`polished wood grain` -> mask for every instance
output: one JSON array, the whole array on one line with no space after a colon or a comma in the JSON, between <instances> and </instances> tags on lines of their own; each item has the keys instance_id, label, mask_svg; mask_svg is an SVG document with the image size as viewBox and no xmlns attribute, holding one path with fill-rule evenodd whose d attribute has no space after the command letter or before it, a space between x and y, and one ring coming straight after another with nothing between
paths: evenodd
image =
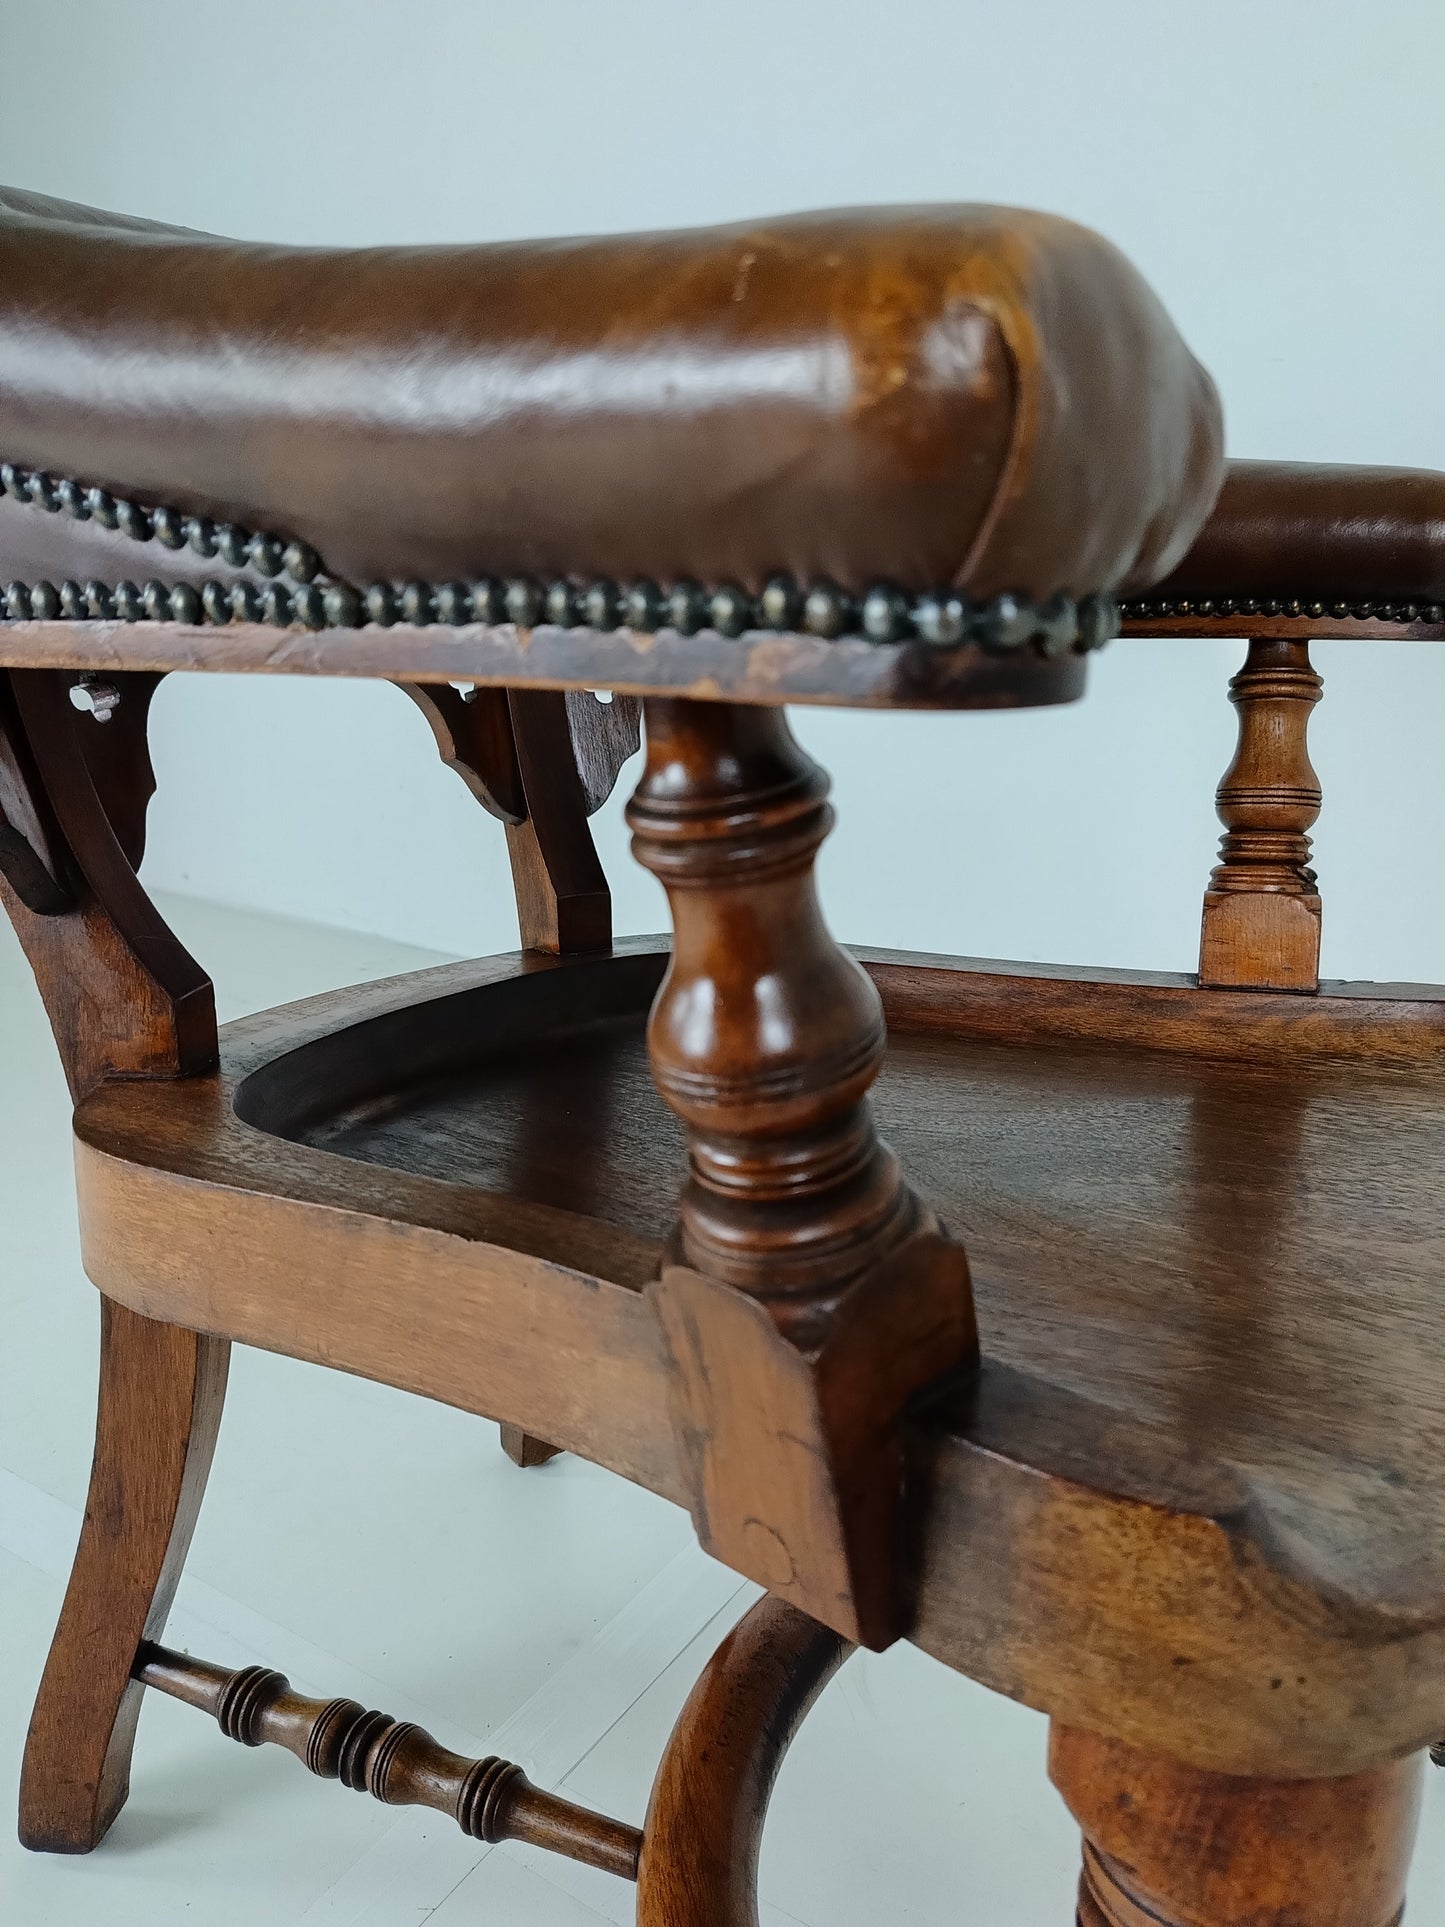
<instances>
[{"instance_id":1,"label":"polished wood grain","mask_svg":"<svg viewBox=\"0 0 1445 1927\"><path fill-rule=\"evenodd\" d=\"M815 1700L854 1648L847 1641L776 1598L763 1597L723 1641L705 1669L677 1721L654 1782L645 1826L638 1879L638 1927L758 1927L757 1867L769 1799L786 1751Z\"/></svg>"},{"instance_id":2,"label":"polished wood grain","mask_svg":"<svg viewBox=\"0 0 1445 1927\"><path fill-rule=\"evenodd\" d=\"M859 639L763 634L729 638L707 630L691 636L565 629L429 625L312 632L236 623L221 628L151 623L7 622L0 633L2 661L17 667L160 673L179 670L382 678L421 684L460 682L498 688L584 690L600 687L636 697L658 694L769 705L786 703L895 708L986 709L1055 704L1075 700L1086 686L1086 662L1076 654L1050 660L1022 649L1005 657L973 645L942 649L916 640L887 645Z\"/></svg>"},{"instance_id":3,"label":"polished wood grain","mask_svg":"<svg viewBox=\"0 0 1445 1927\"><path fill-rule=\"evenodd\" d=\"M1252 640L1245 666L1230 682L1230 697L1239 714L1238 750L1217 792L1217 808L1225 833L1203 906L1198 982L1207 987L1315 991L1318 987L1321 910L1308 833L1322 807L1319 780L1309 760L1306 736L1310 711L1321 696L1321 679L1311 666L1305 641Z\"/></svg>"},{"instance_id":4,"label":"polished wood grain","mask_svg":"<svg viewBox=\"0 0 1445 1927\"><path fill-rule=\"evenodd\" d=\"M274 1743L293 1753L315 1775L367 1793L387 1805L423 1806L452 1817L467 1835L490 1844L513 1839L627 1879L635 1881L642 1836L636 1829L534 1787L520 1767L500 1758L469 1759L441 1746L421 1728L345 1699L315 1700L294 1692L286 1676L257 1665L233 1670L149 1643L142 1645L133 1672L137 1682L211 1714L227 1737L249 1747Z\"/></svg>"},{"instance_id":5,"label":"polished wood grain","mask_svg":"<svg viewBox=\"0 0 1445 1927\"><path fill-rule=\"evenodd\" d=\"M22 1843L34 1849L74 1853L90 1851L104 1835L128 1796L130 1762L142 1693L130 1674L140 1642L161 1636L182 1568L206 1482L224 1397L229 1351L226 1340L150 1320L123 1305L102 1299L100 1388L94 1460L80 1541L29 1729L21 1778L19 1827Z\"/></svg>"},{"instance_id":6,"label":"polished wood grain","mask_svg":"<svg viewBox=\"0 0 1445 1927\"><path fill-rule=\"evenodd\" d=\"M900 1534L902 1411L926 1387L966 1380L977 1366L977 1338L965 1256L903 1180L896 1157L877 1137L867 1099L886 1044L881 1004L871 980L826 931L815 891L813 860L831 824L826 777L793 740L780 711L655 701L647 706L647 766L627 812L635 853L667 889L676 938L648 1023L652 1078L687 1130L687 1176L655 1299L676 1369L678 1431L699 1538L710 1551L850 1638L881 1648L904 1631L908 1610Z\"/></svg>"},{"instance_id":7,"label":"polished wood grain","mask_svg":"<svg viewBox=\"0 0 1445 1927\"><path fill-rule=\"evenodd\" d=\"M1284 1782L1213 1774L1054 1723L1050 1736L1049 1773L1084 1829L1078 1927L1396 1927L1403 1915L1406 1878L1419 1818L1423 1757L1418 1753L1363 1774Z\"/></svg>"},{"instance_id":8,"label":"polished wood grain","mask_svg":"<svg viewBox=\"0 0 1445 1927\"><path fill-rule=\"evenodd\" d=\"M888 1022L950 1034L964 1024L971 1035L1026 1047L1041 1040L1140 1048L1189 1060L1239 1061L1280 1069L1327 1061L1425 1071L1440 1064L1445 1043L1445 988L1440 985L1340 980L1322 982L1317 998L1238 990L1226 997L1198 988L1192 975L933 956L867 947L856 952L880 983Z\"/></svg>"},{"instance_id":9,"label":"polished wood grain","mask_svg":"<svg viewBox=\"0 0 1445 1927\"><path fill-rule=\"evenodd\" d=\"M1437 993L1380 998L1376 986L1326 986L1317 998L1201 992L1185 984L893 957L869 965L893 1034L873 1098L880 1125L939 1212L969 1237L986 1362L974 1395L908 1428L920 1579L913 1638L952 1666L1064 1719L1226 1771L1283 1775L1356 1771L1445 1730L1445 1405L1434 1254L1445 1237L1440 1134L1445 1007ZM671 1420L676 1368L647 1296L671 1223L667 1183L683 1159L682 1129L652 1091L643 1027L666 954L634 943L610 958L489 960L344 993L231 1028L221 1076L150 1091L115 1084L94 1094L77 1117L85 1253L97 1283L140 1309L425 1391L561 1444L683 1503L690 1486Z\"/></svg>"}]
</instances>

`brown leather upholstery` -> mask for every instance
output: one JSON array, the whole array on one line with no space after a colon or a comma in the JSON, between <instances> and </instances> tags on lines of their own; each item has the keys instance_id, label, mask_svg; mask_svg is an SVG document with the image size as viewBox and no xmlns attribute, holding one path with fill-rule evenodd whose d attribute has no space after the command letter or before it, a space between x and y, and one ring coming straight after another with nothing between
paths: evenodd
<instances>
[{"instance_id":1,"label":"brown leather upholstery","mask_svg":"<svg viewBox=\"0 0 1445 1927\"><path fill-rule=\"evenodd\" d=\"M359 581L504 573L737 581L754 593L776 571L864 590L871 582L1036 596L1148 585L1180 556L1208 510L1223 470L1215 391L1138 275L1108 243L1060 219L986 207L867 208L680 233L451 248L299 249L230 242L14 193L0 193L0 460L311 542L332 572ZM135 575L135 552L93 522L31 513L0 501L0 577ZM169 580L195 567L151 545L145 570Z\"/></svg>"},{"instance_id":2,"label":"brown leather upholstery","mask_svg":"<svg viewBox=\"0 0 1445 1927\"><path fill-rule=\"evenodd\" d=\"M1367 598L1445 600L1445 473L1412 469L1238 461L1231 463L1218 501L1200 536L1176 570L1158 587L1159 596L1340 598L1353 603Z\"/></svg>"}]
</instances>

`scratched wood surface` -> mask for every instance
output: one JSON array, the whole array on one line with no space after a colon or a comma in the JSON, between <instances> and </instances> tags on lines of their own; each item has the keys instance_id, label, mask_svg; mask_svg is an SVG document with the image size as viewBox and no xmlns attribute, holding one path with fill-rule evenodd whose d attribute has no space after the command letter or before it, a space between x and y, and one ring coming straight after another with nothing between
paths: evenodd
<instances>
[{"instance_id":1,"label":"scratched wood surface","mask_svg":"<svg viewBox=\"0 0 1445 1927\"><path fill-rule=\"evenodd\" d=\"M707 630L691 636L568 629L429 625L312 632L241 623L210 629L176 623L14 622L0 625L0 664L29 668L160 673L177 670L378 677L411 683L466 682L501 688L582 689L601 687L636 696L660 694L755 704L787 703L915 708L986 708L1043 705L1075 700L1086 686L1086 659L1075 655L1048 660L1030 651L992 656L976 645L940 648L914 640L897 644L759 633L731 639Z\"/></svg>"}]
</instances>

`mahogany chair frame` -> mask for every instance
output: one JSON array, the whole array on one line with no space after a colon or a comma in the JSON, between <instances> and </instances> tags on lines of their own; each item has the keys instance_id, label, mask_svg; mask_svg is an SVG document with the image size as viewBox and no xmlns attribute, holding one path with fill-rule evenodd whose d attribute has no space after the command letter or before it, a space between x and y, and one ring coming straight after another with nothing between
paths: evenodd
<instances>
[{"instance_id":1,"label":"mahogany chair frame","mask_svg":"<svg viewBox=\"0 0 1445 1927\"><path fill-rule=\"evenodd\" d=\"M825 781L767 702L776 664L726 650L702 637L676 693L647 697L647 766L629 811L638 856L668 888L674 946L612 942L608 893L586 824L638 744L638 700L506 683L513 661L464 699L429 661L406 679L448 762L508 830L522 953L330 997L217 1032L208 980L161 923L136 879L151 788L145 711L162 672L201 664L184 629L137 625L122 669L85 625L20 624L0 635L0 893L37 975L74 1094L86 1264L102 1293L102 1373L95 1462L81 1543L29 1733L20 1805L23 1840L62 1853L96 1846L125 1800L137 1715L147 1685L209 1710L232 1739L278 1742L349 1787L450 1812L476 1838L524 1838L636 1879L645 1927L736 1927L756 1920L756 1852L769 1791L790 1736L850 1647L907 1635L948 1663L1053 1715L1052 1774L1086 1836L1080 1927L1383 1927L1399 1918L1426 1741L1445 1729L1445 1616L1400 1590L1386 1640L1367 1574L1270 1570L1226 1480L1160 1455L1159 1432L993 1361L982 1371L968 1260L877 1133L867 1100L890 1031L926 1050L1104 1042L1196 1063L1412 1070L1442 1048L1445 991L1319 985L1319 901L1307 836L1321 802L1304 737L1318 689L1309 640L1402 629L1309 615L1232 619L1249 655L1233 686L1241 745L1218 796L1226 838L1205 898L1199 981L843 952L817 913L811 864L829 823ZM677 1726L641 1832L537 1791L507 1762L458 1760L416 1730L342 1701L306 1701L261 1667L230 1674L160 1645L215 1443L233 1339L389 1379L496 1417L518 1464L575 1449L690 1507L705 1545L771 1590L716 1654ZM308 1136L322 1088L339 1116L485 1006L542 1042L561 1021L649 1020L651 1074L688 1143L687 1179L666 1245L598 1218L381 1164L354 1167ZM781 1053L729 1016L766 982L794 1026ZM424 1288L436 1329L403 1345L388 1307ZM546 1295L550 1356L526 1349L517 1286ZM877 701L919 699L877 650L857 662ZM398 640L361 633L347 668L397 674ZM204 667L254 667L242 629L220 632ZM1137 619L1147 634L1215 633L1188 613ZM329 671L326 636L301 638L288 668ZM1078 688L1070 663L1046 666L1052 697ZM291 1290L276 1253L314 1284Z\"/></svg>"}]
</instances>

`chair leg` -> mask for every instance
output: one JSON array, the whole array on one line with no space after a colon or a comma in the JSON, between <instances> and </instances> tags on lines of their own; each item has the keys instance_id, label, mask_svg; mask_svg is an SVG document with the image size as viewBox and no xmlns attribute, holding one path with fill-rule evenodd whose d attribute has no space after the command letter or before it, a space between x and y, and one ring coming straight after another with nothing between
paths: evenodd
<instances>
[{"instance_id":1,"label":"chair leg","mask_svg":"<svg viewBox=\"0 0 1445 1927\"><path fill-rule=\"evenodd\" d=\"M1050 1737L1050 1774L1084 1831L1084 1866L1079 1890L1078 1927L1352 1927L1398 1927L1419 1812L1424 1754L1340 1778L1282 1781L1218 1774L1055 1724Z\"/></svg>"},{"instance_id":2,"label":"chair leg","mask_svg":"<svg viewBox=\"0 0 1445 1927\"><path fill-rule=\"evenodd\" d=\"M757 1927L757 1863L769 1798L786 1749L819 1694L853 1649L850 1643L776 1597L766 1596L756 1604L717 1649L681 1713L658 1771L649 1806L638 1873L637 1927Z\"/></svg>"},{"instance_id":3,"label":"chair leg","mask_svg":"<svg viewBox=\"0 0 1445 1927\"><path fill-rule=\"evenodd\" d=\"M130 1677L140 1643L161 1637L204 1492L223 1403L230 1343L156 1322L102 1297L101 1369L95 1450L85 1517L72 1571L29 1728L21 1779L19 1832L22 1843L35 1851L86 1852L99 1843L128 1797L130 1761L143 1688Z\"/></svg>"},{"instance_id":4,"label":"chair leg","mask_svg":"<svg viewBox=\"0 0 1445 1927\"><path fill-rule=\"evenodd\" d=\"M559 1454L560 1449L529 1433L519 1426L503 1422L500 1426L502 1450L513 1463L524 1469L543 1465Z\"/></svg>"}]
</instances>

